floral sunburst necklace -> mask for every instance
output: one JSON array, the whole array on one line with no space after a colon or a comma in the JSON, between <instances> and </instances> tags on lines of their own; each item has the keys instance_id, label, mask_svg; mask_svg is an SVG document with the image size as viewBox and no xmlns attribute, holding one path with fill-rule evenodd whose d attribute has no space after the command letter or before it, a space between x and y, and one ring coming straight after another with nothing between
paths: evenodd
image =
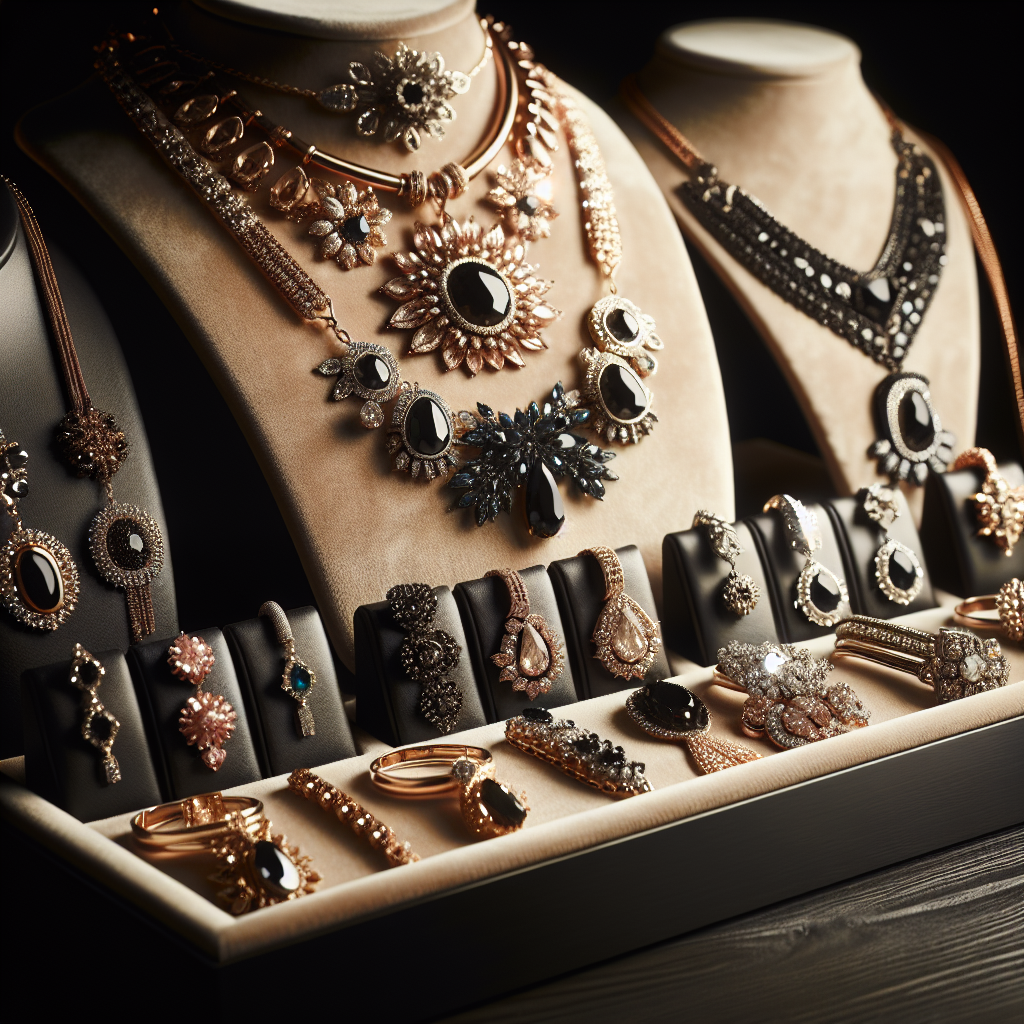
<instances>
[{"instance_id":1,"label":"floral sunburst necklace","mask_svg":"<svg viewBox=\"0 0 1024 1024\"><path fill-rule=\"evenodd\" d=\"M331 399L361 398L360 423L371 429L385 424L384 406L394 401L386 436L395 469L426 480L453 475L448 485L462 492L455 507L472 509L478 526L511 511L517 492L522 491L526 526L535 537L552 537L564 524L565 512L557 481L568 476L580 493L599 499L616 476L606 465L616 456L577 432L586 425L609 443L637 444L657 422L646 381L658 368L653 352L663 348L652 318L615 292L614 275L623 255L612 192L598 144L583 114L550 72L533 61L530 48L512 40L508 26L491 22L488 29L501 53L509 102L497 134L471 163L473 170L511 138L518 156L508 169L499 166L489 200L499 210L501 221L485 231L471 220L460 223L446 213L445 204L463 194L474 171L451 162L427 178L415 171L392 189L417 206L429 195L438 204L439 225L415 224L412 250L394 257L403 274L384 285L385 294L401 302L389 326L413 330L411 349L416 354L439 350L447 371L462 366L469 374L525 365L525 356L546 348L541 332L561 314L543 299L551 283L539 278L526 258L529 243L546 236L555 213L544 193L560 128L566 136L579 189L587 251L611 289L586 314L592 345L579 353L584 367L582 387L566 392L559 382L544 401L506 415L483 404L455 416L441 395L403 380L395 356L382 344L354 341L336 319L331 299L271 234L240 191L259 186L234 167L247 153L233 154L231 141L203 158L145 90L178 100L197 84L165 78L177 72L160 56L167 48L149 47L145 74L127 71L116 40L103 47L97 66L120 104L150 144L218 219L303 321L329 326L341 344L341 353L314 368L322 375L337 377ZM285 174L272 189L271 205L296 219L313 218L309 233L321 238L322 255L351 268L371 261L387 218L370 189L360 194L348 180L338 187L309 181L300 166ZM181 102L174 119L188 129L191 105L210 96ZM332 170L330 159L313 146L315 159ZM464 465L458 448L479 449ZM225 125L209 128L204 139Z\"/></svg>"}]
</instances>

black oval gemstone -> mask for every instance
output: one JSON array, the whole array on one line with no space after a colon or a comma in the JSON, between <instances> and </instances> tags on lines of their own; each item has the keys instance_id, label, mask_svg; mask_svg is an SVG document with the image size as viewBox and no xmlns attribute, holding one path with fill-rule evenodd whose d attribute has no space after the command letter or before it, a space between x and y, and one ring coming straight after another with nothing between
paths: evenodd
<instances>
[{"instance_id":1,"label":"black oval gemstone","mask_svg":"<svg viewBox=\"0 0 1024 1024\"><path fill-rule=\"evenodd\" d=\"M900 401L898 411L898 424L903 441L910 450L917 452L927 449L935 440L935 429L928 405L921 393L915 390L907 392Z\"/></svg>"},{"instance_id":2,"label":"black oval gemstone","mask_svg":"<svg viewBox=\"0 0 1024 1024\"><path fill-rule=\"evenodd\" d=\"M126 517L118 520L108 529L106 540L107 550L114 564L122 570L135 571L143 568L150 562L150 551L140 524L134 520Z\"/></svg>"},{"instance_id":3,"label":"black oval gemstone","mask_svg":"<svg viewBox=\"0 0 1024 1024\"><path fill-rule=\"evenodd\" d=\"M271 841L262 840L255 843L252 854L252 864L257 877L271 894L280 898L285 898L299 888L300 880L298 870L293 861Z\"/></svg>"},{"instance_id":4,"label":"black oval gemstone","mask_svg":"<svg viewBox=\"0 0 1024 1024\"><path fill-rule=\"evenodd\" d=\"M446 286L447 296L454 309L470 324L483 328L494 327L503 322L512 308L512 297L509 287L500 273L485 263L470 261L456 266L448 276Z\"/></svg>"},{"instance_id":5,"label":"black oval gemstone","mask_svg":"<svg viewBox=\"0 0 1024 1024\"><path fill-rule=\"evenodd\" d=\"M4 457L8 465L12 471L22 468L27 464L28 458L28 452L23 448L16 448L7 451Z\"/></svg>"},{"instance_id":6,"label":"black oval gemstone","mask_svg":"<svg viewBox=\"0 0 1024 1024\"><path fill-rule=\"evenodd\" d=\"M541 206L540 200L536 197L532 195L526 195L519 199L515 205L517 210L526 215L531 217L536 215Z\"/></svg>"},{"instance_id":7,"label":"black oval gemstone","mask_svg":"<svg viewBox=\"0 0 1024 1024\"><path fill-rule=\"evenodd\" d=\"M23 479L15 479L9 484L8 491L12 497L19 499L26 497L29 492L29 486L27 480Z\"/></svg>"},{"instance_id":8,"label":"black oval gemstone","mask_svg":"<svg viewBox=\"0 0 1024 1024\"><path fill-rule=\"evenodd\" d=\"M629 367L614 363L608 363L600 374L599 387L602 399L610 415L619 421L632 422L647 412L648 400L638 376Z\"/></svg>"},{"instance_id":9,"label":"black oval gemstone","mask_svg":"<svg viewBox=\"0 0 1024 1024\"><path fill-rule=\"evenodd\" d=\"M628 311L619 307L615 307L605 317L605 326L616 340L625 343L635 341L640 334L640 327L635 317Z\"/></svg>"},{"instance_id":10,"label":"black oval gemstone","mask_svg":"<svg viewBox=\"0 0 1024 1024\"><path fill-rule=\"evenodd\" d=\"M688 731L701 731L707 728L709 721L709 715L706 706L688 689L682 685L663 680L650 684L638 692L635 701L639 709L649 720L665 729L679 732Z\"/></svg>"},{"instance_id":11,"label":"black oval gemstone","mask_svg":"<svg viewBox=\"0 0 1024 1024\"><path fill-rule=\"evenodd\" d=\"M346 219L342 224L341 233L343 237L346 241L355 245L362 244L370 234L370 226L365 216L361 215L356 215Z\"/></svg>"},{"instance_id":12,"label":"black oval gemstone","mask_svg":"<svg viewBox=\"0 0 1024 1024\"><path fill-rule=\"evenodd\" d=\"M378 391L387 388L391 381L391 370L387 362L377 354L369 352L358 357L353 367L353 375L360 386L367 390Z\"/></svg>"},{"instance_id":13,"label":"black oval gemstone","mask_svg":"<svg viewBox=\"0 0 1024 1024\"><path fill-rule=\"evenodd\" d=\"M100 670L98 665L90 661L83 663L78 673L80 681L88 688L92 688L100 679Z\"/></svg>"},{"instance_id":14,"label":"black oval gemstone","mask_svg":"<svg viewBox=\"0 0 1024 1024\"><path fill-rule=\"evenodd\" d=\"M537 707L531 707L522 709L521 716L528 721L538 722L548 724L553 723L553 717L550 712L543 708Z\"/></svg>"},{"instance_id":15,"label":"black oval gemstone","mask_svg":"<svg viewBox=\"0 0 1024 1024\"><path fill-rule=\"evenodd\" d=\"M555 479L539 457L530 469L525 488L525 507L528 530L534 536L544 538L551 537L558 533L565 521L564 504Z\"/></svg>"},{"instance_id":16,"label":"black oval gemstone","mask_svg":"<svg viewBox=\"0 0 1024 1024\"><path fill-rule=\"evenodd\" d=\"M43 614L52 614L60 608L63 602L63 580L58 565L50 552L40 547L30 546L20 550L16 555L14 567L17 591L24 604L34 611Z\"/></svg>"},{"instance_id":17,"label":"black oval gemstone","mask_svg":"<svg viewBox=\"0 0 1024 1024\"><path fill-rule=\"evenodd\" d=\"M448 448L451 438L451 424L448 416L442 407L432 398L422 394L411 405L406 415L405 422L406 439L414 452L422 456L431 457L439 455Z\"/></svg>"},{"instance_id":18,"label":"black oval gemstone","mask_svg":"<svg viewBox=\"0 0 1024 1024\"><path fill-rule=\"evenodd\" d=\"M112 723L102 713L92 716L89 722L89 730L95 743L102 745L109 740L112 732Z\"/></svg>"},{"instance_id":19,"label":"black oval gemstone","mask_svg":"<svg viewBox=\"0 0 1024 1024\"><path fill-rule=\"evenodd\" d=\"M840 605L841 595L839 587L835 579L826 572L819 572L814 576L809 589L809 595L811 603L820 610L827 613L834 611Z\"/></svg>"},{"instance_id":20,"label":"black oval gemstone","mask_svg":"<svg viewBox=\"0 0 1024 1024\"><path fill-rule=\"evenodd\" d=\"M423 102L424 96L424 90L422 85L417 82L407 82L402 89L402 101L408 105L417 105Z\"/></svg>"},{"instance_id":21,"label":"black oval gemstone","mask_svg":"<svg viewBox=\"0 0 1024 1024\"><path fill-rule=\"evenodd\" d=\"M916 569L912 560L906 552L898 549L890 554L888 564L889 575L891 582L898 588L905 591L909 591L916 581Z\"/></svg>"},{"instance_id":22,"label":"black oval gemstone","mask_svg":"<svg viewBox=\"0 0 1024 1024\"><path fill-rule=\"evenodd\" d=\"M491 817L499 825L505 827L514 827L520 825L525 819L528 813L522 803L504 786L492 779L486 777L481 783L481 798Z\"/></svg>"}]
</instances>

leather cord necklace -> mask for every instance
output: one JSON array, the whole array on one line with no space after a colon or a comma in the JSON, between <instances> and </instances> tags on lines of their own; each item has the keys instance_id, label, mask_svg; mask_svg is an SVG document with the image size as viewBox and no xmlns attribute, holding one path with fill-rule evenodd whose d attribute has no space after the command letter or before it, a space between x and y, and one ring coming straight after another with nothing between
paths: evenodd
<instances>
[{"instance_id":1,"label":"leather cord necklace","mask_svg":"<svg viewBox=\"0 0 1024 1024\"><path fill-rule=\"evenodd\" d=\"M158 524L148 512L133 505L114 500L112 479L130 453L129 443L112 414L94 408L90 398L46 243L31 206L14 183L3 178L17 204L50 325L56 344L59 364L70 408L57 428L57 447L67 463L78 476L89 477L104 486L107 503L94 517L89 529L89 547L98 571L103 580L125 591L133 643L154 632L155 622L150 586L163 566L163 540Z\"/></svg>"}]
</instances>

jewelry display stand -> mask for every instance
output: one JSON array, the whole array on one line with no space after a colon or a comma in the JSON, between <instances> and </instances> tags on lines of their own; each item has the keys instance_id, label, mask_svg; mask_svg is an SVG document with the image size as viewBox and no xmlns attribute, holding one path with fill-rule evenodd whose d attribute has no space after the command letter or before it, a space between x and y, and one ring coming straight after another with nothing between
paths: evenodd
<instances>
[{"instance_id":1,"label":"jewelry display stand","mask_svg":"<svg viewBox=\"0 0 1024 1024\"><path fill-rule=\"evenodd\" d=\"M860 75L860 52L849 39L822 29L780 22L731 19L680 25L666 31L658 40L654 56L637 78L645 97L718 169L722 179L757 197L774 216L815 248L852 268L874 267L892 220L896 160L885 115ZM867 451L877 437L872 411L872 393L888 371L773 292L736 261L698 222L680 197L679 188L691 176L658 139L621 106L615 116L650 168L688 241L693 243L728 287L769 346L802 409L839 494L852 494L866 481L876 479L877 464ZM945 201L947 265L902 369L925 375L943 428L956 434L958 450L973 444L980 372L979 308L974 252L958 189L942 162L936 159ZM920 488L909 495L916 519L920 517ZM911 129L906 136L931 152Z\"/></svg>"},{"instance_id":2,"label":"jewelry display stand","mask_svg":"<svg viewBox=\"0 0 1024 1024\"><path fill-rule=\"evenodd\" d=\"M212 375L252 446L295 542L335 650L350 668L353 663L353 612L379 595L381 581L395 575L450 584L479 576L490 567L566 557L591 544L637 544L658 589L660 540L682 507L732 509L731 460L726 412L714 344L685 249L655 181L612 120L590 101L572 92L591 125L606 163L622 237L623 260L615 279L620 293L655 318L665 345L653 383L657 428L637 445L617 445L616 481L601 502L563 492L569 524L561 535L541 543L527 537L519 509L478 530L468 512L446 513L457 492L391 470L380 432L363 430L352 402L332 403L330 384L311 370L339 352L332 334L300 322L223 228L158 158L101 81L95 78L67 97L27 114L19 126L19 144L72 192L121 246L167 304ZM409 355L409 332L384 329L396 306L378 290L399 272L388 255L348 273L320 258L305 229L273 214L263 189L250 200L275 236L330 296L353 340L383 343L399 356L404 377L442 394L453 410L474 409L478 401L509 414L545 397L559 379L570 389L583 382L578 353L590 341L583 318L606 288L586 249L578 188L569 149L561 133L551 178L558 219L551 235L528 249L543 278L555 281L547 297L564 315L543 334L549 350L528 355L525 367L469 378L462 369L444 374L438 354ZM400 3L377 5L372 23L346 8L332 8L330 17L281 4L207 3L162 9L181 45L237 68L254 67L282 82L334 82L350 60L368 60L377 49L393 52L399 39L420 50L441 50L449 68L471 68L480 58L484 39L470 3L454 0L413 16ZM409 170L408 152L357 136L350 118L339 118L303 101L245 84L247 98L302 137L387 171ZM423 169L462 159L486 136L496 103L494 60L457 101L458 115L442 140L426 139L413 164ZM490 226L498 216L484 198L495 182L491 171L473 179L466 194L447 204L453 217ZM431 205L411 212L402 200L385 199L395 216L387 226L387 252L408 250L414 221L435 222ZM496 163L511 161L508 147Z\"/></svg>"},{"instance_id":3,"label":"jewelry display stand","mask_svg":"<svg viewBox=\"0 0 1024 1024\"><path fill-rule=\"evenodd\" d=\"M722 594L731 566L714 552L708 540L707 529L702 526L667 535L663 542L663 631L666 643L671 650L700 665L712 665L717 659L717 651L731 641L754 643L778 640L773 611L772 594L754 537L745 522L734 524L738 541L743 550L736 558L736 571L751 577L759 589L760 597L754 609L746 616L738 616L725 605Z\"/></svg>"},{"instance_id":4,"label":"jewelry display stand","mask_svg":"<svg viewBox=\"0 0 1024 1024\"><path fill-rule=\"evenodd\" d=\"M122 652L90 651L106 669L98 694L101 703L121 723L111 751L121 766L122 781L113 785L105 784L100 752L82 737L83 693L69 682L70 658L57 665L26 671L22 681L22 718L24 727L26 782L31 790L81 821L99 820L137 807L149 806L163 799L159 775L150 752L144 719L128 665Z\"/></svg>"},{"instance_id":5,"label":"jewelry display stand","mask_svg":"<svg viewBox=\"0 0 1024 1024\"><path fill-rule=\"evenodd\" d=\"M238 674L245 680L246 690L257 711L252 723L253 737L264 775L279 775L301 767L310 767L354 755L357 751L342 700L342 688L336 677L332 654L319 614L311 607L288 612L288 621L294 636L297 653L315 674L317 680L309 698L315 721L315 735L302 736L297 724L296 703L281 688L285 656L269 620L263 616L226 626L224 630Z\"/></svg>"},{"instance_id":6,"label":"jewelry display stand","mask_svg":"<svg viewBox=\"0 0 1024 1024\"><path fill-rule=\"evenodd\" d=\"M78 606L64 625L52 632L31 631L0 611L0 703L0 756L21 754L20 678L25 669L70 657L76 641L92 651L126 648L131 640L124 593L104 583L97 574L88 546L89 525L106 500L102 487L90 480L76 478L53 453L57 427L67 410L60 368L36 287L31 260L14 201L6 187L0 187L0 334L3 338L0 377L0 428L27 451L29 493L24 506L25 524L54 535L68 547L78 568L81 588ZM127 367L108 319L93 291L68 259L53 246L53 263L80 359L96 407L113 412L131 442L131 453L117 476L117 499L148 509L164 533L164 570L151 586L157 630L162 634L177 630L174 576L162 504L143 422ZM0 525L0 542L7 539L7 516Z\"/></svg>"},{"instance_id":7,"label":"jewelry display stand","mask_svg":"<svg viewBox=\"0 0 1024 1024\"><path fill-rule=\"evenodd\" d=\"M660 647L643 680L617 678L597 659L592 636L604 604L605 583L600 564L593 556L584 555L553 561L548 568L566 632L565 636L578 696L583 700L638 687L642 682L666 678L671 674L664 645ZM658 622L659 617L645 563L638 548L632 545L615 550L623 569L624 593L633 599L653 621Z\"/></svg>"},{"instance_id":8,"label":"jewelry display stand","mask_svg":"<svg viewBox=\"0 0 1024 1024\"><path fill-rule=\"evenodd\" d=\"M880 589L875 574L875 555L882 543L883 532L866 514L858 498L842 498L826 501L825 506L839 540L843 557L844 577L850 592L851 605L855 613L884 619L932 608L937 604L922 544L903 493L893 490L901 513L888 530L888 536L915 552L923 570L919 594L907 605L901 605L888 599Z\"/></svg>"},{"instance_id":9,"label":"jewelry display stand","mask_svg":"<svg viewBox=\"0 0 1024 1024\"><path fill-rule=\"evenodd\" d=\"M32 789L80 820L93 820L167 800L246 785L302 767L355 756L357 749L341 701L341 694L325 634L315 609L305 608L288 612L299 655L318 677L309 699L317 726L316 736L298 738L293 700L279 690L284 661L263 617L219 629L212 627L189 635L201 635L217 659L201 687L207 693L224 695L237 715L234 731L223 746L226 756L218 771L212 771L179 731L179 715L194 687L172 675L167 659L172 638L135 645L125 654L93 652L106 670L98 697L121 724L112 749L121 766L122 781L104 786L97 751L81 737L82 693L69 682L70 660L25 672L22 683L26 737L26 781Z\"/></svg>"},{"instance_id":10,"label":"jewelry display stand","mask_svg":"<svg viewBox=\"0 0 1024 1024\"><path fill-rule=\"evenodd\" d=\"M935 477L928 482L921 531L921 538L937 586L962 597L993 594L1012 577L1024 578L1024 543L1018 543L1009 557L991 538L977 535L979 526L972 496L979 491L985 474L980 470L969 468ZM999 465L999 471L1011 487L1024 486L1024 471L1018 463Z\"/></svg>"},{"instance_id":11,"label":"jewelry display stand","mask_svg":"<svg viewBox=\"0 0 1024 1024\"><path fill-rule=\"evenodd\" d=\"M418 711L422 685L411 680L401 665L400 652L407 633L395 620L387 600L355 609L355 681L357 721L359 726L386 743L395 746L438 739L439 733ZM467 642L455 597L449 588L442 586L433 589L437 599L437 612L431 629L440 629L450 634L461 649L460 660L448 677L461 689L463 700L457 731L482 726L487 720L470 659L467 655Z\"/></svg>"},{"instance_id":12,"label":"jewelry display stand","mask_svg":"<svg viewBox=\"0 0 1024 1024\"><path fill-rule=\"evenodd\" d=\"M523 707L533 703L543 707L568 705L577 699L577 690L566 645L567 641L551 579L543 566L535 566L519 571L528 591L531 613L542 616L551 630L562 640L563 666L561 674L548 693L539 696L532 703L525 693L513 690L512 683L499 681L500 669L490 658L501 650L509 606L508 588L500 576L487 577L456 585L453 592L461 614L467 642L468 653L476 678L481 681L479 688L487 722L503 721L520 713Z\"/></svg>"},{"instance_id":13,"label":"jewelry display stand","mask_svg":"<svg viewBox=\"0 0 1024 1024\"><path fill-rule=\"evenodd\" d=\"M778 639L787 643L809 640L832 632L832 628L816 625L809 620L796 604L797 583L807 559L793 548L779 512L757 514L745 520L758 547L761 559L765 567L769 598L775 612ZM806 507L816 514L823 544L813 555L813 559L841 579L845 574L840 544L836 536L831 519L820 505L811 504Z\"/></svg>"}]
</instances>

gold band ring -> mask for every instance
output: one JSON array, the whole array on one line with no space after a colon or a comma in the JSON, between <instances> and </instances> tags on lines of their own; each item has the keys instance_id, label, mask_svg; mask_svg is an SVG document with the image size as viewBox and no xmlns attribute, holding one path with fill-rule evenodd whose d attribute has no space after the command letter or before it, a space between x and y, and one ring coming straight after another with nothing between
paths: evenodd
<instances>
[{"instance_id":1,"label":"gold band ring","mask_svg":"<svg viewBox=\"0 0 1024 1024\"><path fill-rule=\"evenodd\" d=\"M263 818L263 803L255 798L242 796L225 797L218 791L155 806L142 811L132 819L131 826L134 837L140 843L151 848L172 849L176 852L189 852L210 847L240 824L243 831L253 834L258 831Z\"/></svg>"},{"instance_id":2,"label":"gold band ring","mask_svg":"<svg viewBox=\"0 0 1024 1024\"><path fill-rule=\"evenodd\" d=\"M369 769L371 780L378 788L395 796L416 799L429 798L458 790L460 783L450 772L458 759L467 759L479 768L492 764L492 756L487 749L453 744L435 744L396 750L375 759ZM429 768L441 769L437 773L426 775L412 773Z\"/></svg>"},{"instance_id":3,"label":"gold band ring","mask_svg":"<svg viewBox=\"0 0 1024 1024\"><path fill-rule=\"evenodd\" d=\"M1018 643L1024 642L1024 582L1015 577L1003 585L997 594L971 597L957 605L955 609L956 620L961 624L976 628L1002 630L1008 638ZM994 611L996 616L981 616L973 613L984 611Z\"/></svg>"}]
</instances>

